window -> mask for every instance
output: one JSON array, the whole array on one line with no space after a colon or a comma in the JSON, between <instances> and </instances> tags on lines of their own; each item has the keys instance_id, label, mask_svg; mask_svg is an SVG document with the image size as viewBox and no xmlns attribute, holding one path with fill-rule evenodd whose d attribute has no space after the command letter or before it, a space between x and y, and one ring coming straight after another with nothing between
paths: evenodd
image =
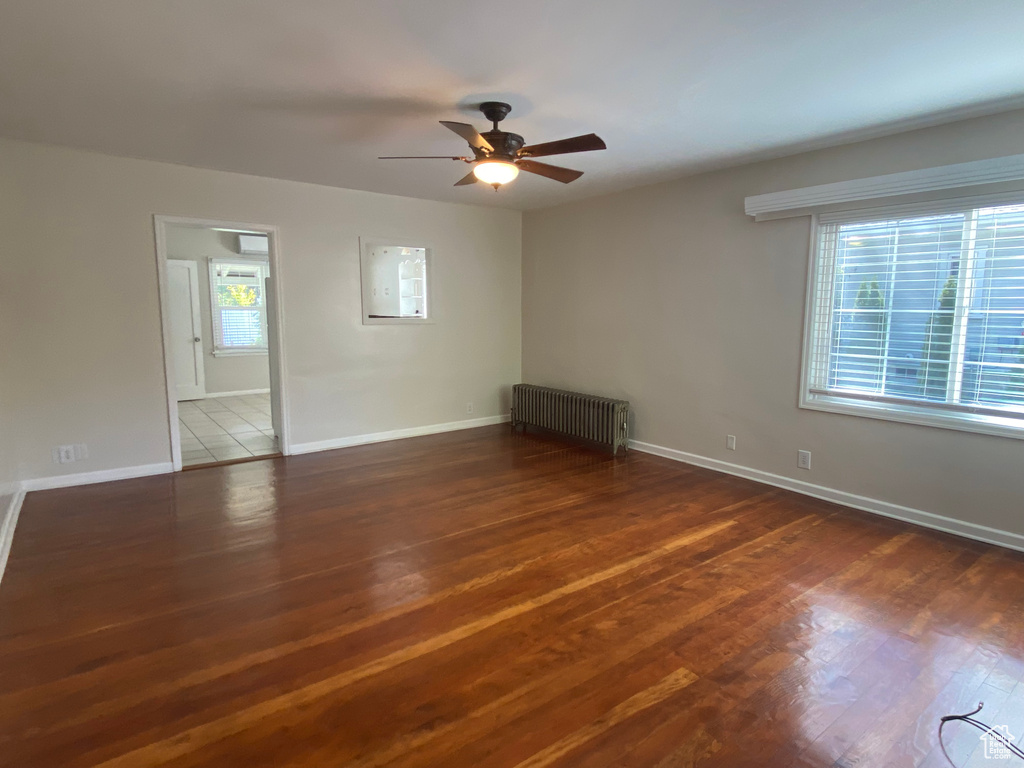
<instances>
[{"instance_id":1,"label":"window","mask_svg":"<svg viewBox=\"0 0 1024 768\"><path fill-rule=\"evenodd\" d=\"M822 214L818 226L801 406L1024 438L1024 204L984 207L951 203L925 211L902 208L872 214Z\"/></svg>"},{"instance_id":2,"label":"window","mask_svg":"<svg viewBox=\"0 0 1024 768\"><path fill-rule=\"evenodd\" d=\"M214 354L261 354L267 352L267 317L264 293L265 280L268 276L269 266L268 261L239 259L230 262L211 259L209 264L210 272L211 304L214 339Z\"/></svg>"},{"instance_id":3,"label":"window","mask_svg":"<svg viewBox=\"0 0 1024 768\"><path fill-rule=\"evenodd\" d=\"M393 241L375 241L361 238L361 286L364 325L387 324L429 324L433 318L430 274L432 249L422 244L401 245Z\"/></svg>"}]
</instances>

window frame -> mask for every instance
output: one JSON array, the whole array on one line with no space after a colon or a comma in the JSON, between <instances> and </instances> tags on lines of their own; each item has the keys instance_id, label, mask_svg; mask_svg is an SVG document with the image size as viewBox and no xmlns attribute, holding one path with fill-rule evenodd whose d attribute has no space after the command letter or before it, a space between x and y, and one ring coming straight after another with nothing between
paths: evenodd
<instances>
[{"instance_id":1,"label":"window frame","mask_svg":"<svg viewBox=\"0 0 1024 768\"><path fill-rule=\"evenodd\" d=\"M363 326L384 325L434 325L437 321L437 287L434 280L433 266L435 249L433 243L425 238L359 236L360 299L362 322ZM370 316L370 258L374 248L399 248L420 249L424 251L424 265L423 294L425 314L421 316L390 316L384 317Z\"/></svg>"},{"instance_id":2,"label":"window frame","mask_svg":"<svg viewBox=\"0 0 1024 768\"><path fill-rule=\"evenodd\" d=\"M269 355L269 325L266 294L266 280L270 275L270 265L269 258L241 256L231 259L210 256L208 260L209 297L212 329L212 354L216 357L248 356ZM216 269L218 264L237 265L252 265L262 270L263 283L260 287L261 303L258 307L260 314L260 320L264 341L264 345L234 346L223 346L222 341L223 336L221 308L217 302L217 280Z\"/></svg>"},{"instance_id":3,"label":"window frame","mask_svg":"<svg viewBox=\"0 0 1024 768\"><path fill-rule=\"evenodd\" d=\"M1024 204L1024 189L996 194L978 195L866 208L841 208L811 214L803 336L799 388L799 408L1018 439L1024 439L1024 414L1000 415L998 406L965 406L942 403L928 403L912 399L866 393L839 396L814 390L811 385L816 366L829 364L830 334L819 332L816 309L821 299L818 294L819 278L823 269L834 270L835 259L826 265L820 255L822 219L829 223L855 222L917 216L937 216L966 209ZM832 296L830 292L827 300L831 304Z\"/></svg>"}]
</instances>

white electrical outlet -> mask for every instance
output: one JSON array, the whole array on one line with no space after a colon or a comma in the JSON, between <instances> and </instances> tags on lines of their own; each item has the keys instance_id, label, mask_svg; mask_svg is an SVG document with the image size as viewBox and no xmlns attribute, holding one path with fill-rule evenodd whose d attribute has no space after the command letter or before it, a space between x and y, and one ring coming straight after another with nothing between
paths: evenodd
<instances>
[{"instance_id":1,"label":"white electrical outlet","mask_svg":"<svg viewBox=\"0 0 1024 768\"><path fill-rule=\"evenodd\" d=\"M466 407L466 413L469 414L473 414L474 412L474 406L473 402L467 402Z\"/></svg>"},{"instance_id":2,"label":"white electrical outlet","mask_svg":"<svg viewBox=\"0 0 1024 768\"><path fill-rule=\"evenodd\" d=\"M807 470L811 469L811 452L806 450L798 450L798 467Z\"/></svg>"},{"instance_id":3,"label":"white electrical outlet","mask_svg":"<svg viewBox=\"0 0 1024 768\"><path fill-rule=\"evenodd\" d=\"M52 451L52 459L55 464L62 464L71 463L87 459L89 455L87 444L69 444L55 447Z\"/></svg>"},{"instance_id":4,"label":"white electrical outlet","mask_svg":"<svg viewBox=\"0 0 1024 768\"><path fill-rule=\"evenodd\" d=\"M736 450L736 437L733 435L727 435L727 450Z\"/></svg>"}]
</instances>

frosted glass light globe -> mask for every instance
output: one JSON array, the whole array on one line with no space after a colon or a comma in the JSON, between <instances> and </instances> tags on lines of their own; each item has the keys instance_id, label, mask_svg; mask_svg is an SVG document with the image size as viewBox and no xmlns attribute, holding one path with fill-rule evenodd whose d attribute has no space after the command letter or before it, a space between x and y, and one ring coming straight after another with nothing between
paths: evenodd
<instances>
[{"instance_id":1,"label":"frosted glass light globe","mask_svg":"<svg viewBox=\"0 0 1024 768\"><path fill-rule=\"evenodd\" d=\"M516 178L519 172L519 168L512 163L503 161L485 161L477 164L473 167L473 172L477 179L491 185L498 184L504 184L509 182Z\"/></svg>"}]
</instances>

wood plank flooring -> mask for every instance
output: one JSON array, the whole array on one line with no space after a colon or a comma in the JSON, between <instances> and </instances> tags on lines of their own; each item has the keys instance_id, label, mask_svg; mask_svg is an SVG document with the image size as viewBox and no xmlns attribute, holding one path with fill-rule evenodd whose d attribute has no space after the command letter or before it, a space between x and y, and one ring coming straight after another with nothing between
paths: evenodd
<instances>
[{"instance_id":1,"label":"wood plank flooring","mask_svg":"<svg viewBox=\"0 0 1024 768\"><path fill-rule=\"evenodd\" d=\"M939 716L985 703L981 718L1024 736L1024 555L905 525L732 477L633 452L616 458L499 426L315 454L27 495L0 593L0 765L21 768L259 766L602 768L606 766L942 766L936 735ZM954 723L945 731L956 765L983 764L978 731Z\"/></svg>"}]
</instances>

